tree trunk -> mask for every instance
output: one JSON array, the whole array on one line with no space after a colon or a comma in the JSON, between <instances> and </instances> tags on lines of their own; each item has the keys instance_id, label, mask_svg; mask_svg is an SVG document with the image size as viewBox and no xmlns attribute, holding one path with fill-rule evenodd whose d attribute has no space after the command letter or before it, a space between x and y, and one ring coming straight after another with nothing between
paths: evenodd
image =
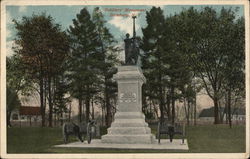
<instances>
[{"instance_id":1,"label":"tree trunk","mask_svg":"<svg viewBox=\"0 0 250 159\"><path fill-rule=\"evenodd\" d=\"M154 111L158 120L159 120L160 117L158 115L158 109L157 109L155 104L152 99L151 101L153 105Z\"/></svg>"},{"instance_id":2,"label":"tree trunk","mask_svg":"<svg viewBox=\"0 0 250 159\"><path fill-rule=\"evenodd\" d=\"M45 126L47 126L47 122L48 120L46 114L47 98L46 99L47 95L47 89L46 91L47 85L47 83L44 79L44 88L43 86L44 91L44 95L43 96L44 100L43 104L44 102L44 109L43 107L44 111L43 109L45 116Z\"/></svg>"},{"instance_id":3,"label":"tree trunk","mask_svg":"<svg viewBox=\"0 0 250 159\"><path fill-rule=\"evenodd\" d=\"M11 127L11 123L10 120L11 116L11 112L9 111L7 111L7 117L6 115L7 119L7 126L10 127Z\"/></svg>"},{"instance_id":4,"label":"tree trunk","mask_svg":"<svg viewBox=\"0 0 250 159\"><path fill-rule=\"evenodd\" d=\"M159 91L160 95L159 99L160 99L159 103L161 104L159 104L160 110L160 122L162 123L164 120L164 104L165 104L164 100L163 87L162 89L163 86L161 84L161 74L159 77L160 86Z\"/></svg>"},{"instance_id":5,"label":"tree trunk","mask_svg":"<svg viewBox=\"0 0 250 159\"><path fill-rule=\"evenodd\" d=\"M167 94L167 102L166 100L167 107L167 111L168 119L169 121L172 117L171 116L171 109L170 105L171 101L171 98L169 94Z\"/></svg>"},{"instance_id":6,"label":"tree trunk","mask_svg":"<svg viewBox=\"0 0 250 159\"><path fill-rule=\"evenodd\" d=\"M54 125L56 128L57 123L56 122L56 113L52 116L54 116Z\"/></svg>"},{"instance_id":7,"label":"tree trunk","mask_svg":"<svg viewBox=\"0 0 250 159\"><path fill-rule=\"evenodd\" d=\"M95 115L93 114L95 114L94 109L94 100L92 98L91 102L92 110L92 119L95 119Z\"/></svg>"},{"instance_id":8,"label":"tree trunk","mask_svg":"<svg viewBox=\"0 0 250 159\"><path fill-rule=\"evenodd\" d=\"M219 100L218 104L219 116L219 122L222 123L223 123L223 111L221 106L221 102Z\"/></svg>"},{"instance_id":9,"label":"tree trunk","mask_svg":"<svg viewBox=\"0 0 250 159\"><path fill-rule=\"evenodd\" d=\"M227 98L228 94L225 94L225 105L226 119L226 124L228 124L228 99Z\"/></svg>"},{"instance_id":10,"label":"tree trunk","mask_svg":"<svg viewBox=\"0 0 250 159\"><path fill-rule=\"evenodd\" d=\"M82 118L81 120L83 121L86 121L86 117L85 112L86 114L85 110L86 104L85 105L86 100L87 99L81 101L82 111L82 116L81 114Z\"/></svg>"},{"instance_id":11,"label":"tree trunk","mask_svg":"<svg viewBox=\"0 0 250 159\"><path fill-rule=\"evenodd\" d=\"M214 97L213 101L214 103L214 124L219 124L219 118L218 105L218 101L217 97Z\"/></svg>"},{"instance_id":12,"label":"tree trunk","mask_svg":"<svg viewBox=\"0 0 250 159\"><path fill-rule=\"evenodd\" d=\"M187 109L188 107L187 112L187 125L190 125L190 101L188 99Z\"/></svg>"},{"instance_id":13,"label":"tree trunk","mask_svg":"<svg viewBox=\"0 0 250 159\"><path fill-rule=\"evenodd\" d=\"M49 127L52 127L52 123L53 119L52 116L53 114L52 109L53 111L52 99L51 84L51 78L49 74L48 81L48 95L49 109Z\"/></svg>"},{"instance_id":14,"label":"tree trunk","mask_svg":"<svg viewBox=\"0 0 250 159\"><path fill-rule=\"evenodd\" d=\"M111 106L109 101L107 101L106 104L107 113L106 118L106 126L109 127L110 127L112 120Z\"/></svg>"},{"instance_id":15,"label":"tree trunk","mask_svg":"<svg viewBox=\"0 0 250 159\"><path fill-rule=\"evenodd\" d=\"M153 114L152 108L152 104L150 100L149 103L149 108L150 114ZM152 115L153 120L154 118L154 116Z\"/></svg>"},{"instance_id":16,"label":"tree trunk","mask_svg":"<svg viewBox=\"0 0 250 159\"><path fill-rule=\"evenodd\" d=\"M161 96L163 96L161 92L160 99L160 118L161 124L164 120L164 108L163 110L164 106L162 105L164 105L163 101L163 97Z\"/></svg>"},{"instance_id":17,"label":"tree trunk","mask_svg":"<svg viewBox=\"0 0 250 159\"><path fill-rule=\"evenodd\" d=\"M30 122L30 126L32 126L31 119L31 115L29 116Z\"/></svg>"},{"instance_id":18,"label":"tree trunk","mask_svg":"<svg viewBox=\"0 0 250 159\"><path fill-rule=\"evenodd\" d=\"M87 86L87 93L85 102L86 110L86 122L90 121L89 120L90 110L90 97L89 90L89 86Z\"/></svg>"},{"instance_id":19,"label":"tree trunk","mask_svg":"<svg viewBox=\"0 0 250 159\"><path fill-rule=\"evenodd\" d=\"M196 98L196 94L195 92L194 105L194 125L197 125L196 121L197 119L196 120L197 116L197 107Z\"/></svg>"},{"instance_id":20,"label":"tree trunk","mask_svg":"<svg viewBox=\"0 0 250 159\"><path fill-rule=\"evenodd\" d=\"M228 93L228 113L229 123L229 127L232 128L231 114L231 88L229 88Z\"/></svg>"},{"instance_id":21,"label":"tree trunk","mask_svg":"<svg viewBox=\"0 0 250 159\"><path fill-rule=\"evenodd\" d=\"M79 120L78 118L80 124L82 121L82 100L80 99L78 99L79 105L79 115L78 113Z\"/></svg>"},{"instance_id":22,"label":"tree trunk","mask_svg":"<svg viewBox=\"0 0 250 159\"><path fill-rule=\"evenodd\" d=\"M175 99L174 90L174 86L171 86L171 97L172 111L172 115L171 113L172 117L172 124L176 123L175 122Z\"/></svg>"},{"instance_id":23,"label":"tree trunk","mask_svg":"<svg viewBox=\"0 0 250 159\"><path fill-rule=\"evenodd\" d=\"M60 116L61 120L60 118L61 126L63 125L63 112L60 113Z\"/></svg>"},{"instance_id":24,"label":"tree trunk","mask_svg":"<svg viewBox=\"0 0 250 159\"><path fill-rule=\"evenodd\" d=\"M106 126L109 127L110 127L112 121L112 117L111 108L110 100L108 92L108 89L106 84L107 80L106 76L105 78L105 91L104 89L105 93L104 95L105 97L105 105L107 112L106 116L106 120L105 123L106 121Z\"/></svg>"},{"instance_id":25,"label":"tree trunk","mask_svg":"<svg viewBox=\"0 0 250 159\"><path fill-rule=\"evenodd\" d=\"M186 99L184 96L184 108L187 122L187 125L189 125L189 116L187 108Z\"/></svg>"},{"instance_id":26,"label":"tree trunk","mask_svg":"<svg viewBox=\"0 0 250 159\"><path fill-rule=\"evenodd\" d=\"M104 124L104 106L102 106L102 127Z\"/></svg>"},{"instance_id":27,"label":"tree trunk","mask_svg":"<svg viewBox=\"0 0 250 159\"><path fill-rule=\"evenodd\" d=\"M72 107L71 102L69 106L68 118L68 122L72 121L71 120L71 113Z\"/></svg>"},{"instance_id":28,"label":"tree trunk","mask_svg":"<svg viewBox=\"0 0 250 159\"><path fill-rule=\"evenodd\" d=\"M190 122L192 126L193 120L193 104L190 100L190 120L192 122Z\"/></svg>"},{"instance_id":29,"label":"tree trunk","mask_svg":"<svg viewBox=\"0 0 250 159\"><path fill-rule=\"evenodd\" d=\"M44 93L43 85L44 87L44 82L42 77L40 77L40 84L39 82L40 88L40 93L39 91L40 97L40 108L42 120L42 127L45 127L45 111L44 100L44 95L43 97Z\"/></svg>"}]
</instances>

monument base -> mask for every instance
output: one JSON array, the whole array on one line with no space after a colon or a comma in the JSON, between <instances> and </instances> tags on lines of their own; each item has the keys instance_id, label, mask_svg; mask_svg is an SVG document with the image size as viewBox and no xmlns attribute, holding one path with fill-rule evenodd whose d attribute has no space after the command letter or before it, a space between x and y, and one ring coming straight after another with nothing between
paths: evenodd
<instances>
[{"instance_id":1,"label":"monument base","mask_svg":"<svg viewBox=\"0 0 250 159\"><path fill-rule=\"evenodd\" d=\"M189 150L187 141L185 138L185 144L182 144L182 140L180 139L174 139L173 142L170 142L169 139L162 139L160 144L156 143L148 144L114 144L102 143L100 139L93 139L91 142L91 144L88 144L85 140L83 143L78 141L79 142L67 143L69 144L56 145L53 147L62 148L78 148L87 149L86 151L92 148L93 149L108 149L110 153L110 149L111 151L113 148L115 153L116 149L129 150L145 150L145 152L148 150L164 150L164 152L168 152L166 150L174 151L174 152L178 151L185 152Z\"/></svg>"},{"instance_id":2,"label":"monument base","mask_svg":"<svg viewBox=\"0 0 250 159\"><path fill-rule=\"evenodd\" d=\"M114 118L114 122L112 123L110 128L108 128L108 134L101 137L101 143L122 144L151 144L156 142L155 136L151 134L151 130L148 125L145 121L145 117L142 111L142 91L141 89L142 85L146 80L142 73L141 69L136 66L118 66L118 72L115 76L115 78L118 83L118 102L117 111Z\"/></svg>"},{"instance_id":3,"label":"monument base","mask_svg":"<svg viewBox=\"0 0 250 159\"><path fill-rule=\"evenodd\" d=\"M101 139L102 143L107 143L126 144L149 144L156 143L156 139L154 135L151 134L151 129L147 126L149 125L145 122L145 118L144 115L140 112L120 112L115 114L115 120L112 124L110 128L108 128L108 134L103 136L102 137Z\"/></svg>"}]
</instances>

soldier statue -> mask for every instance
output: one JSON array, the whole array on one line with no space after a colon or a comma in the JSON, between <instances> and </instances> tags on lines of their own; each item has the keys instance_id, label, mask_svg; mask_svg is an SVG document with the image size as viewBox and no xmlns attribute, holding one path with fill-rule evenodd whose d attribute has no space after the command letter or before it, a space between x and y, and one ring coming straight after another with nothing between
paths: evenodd
<instances>
[{"instance_id":1,"label":"soldier statue","mask_svg":"<svg viewBox=\"0 0 250 159\"><path fill-rule=\"evenodd\" d=\"M136 16L131 17L133 18L133 36L131 39L130 36L127 32L126 37L126 39L124 39L125 45L125 65L136 65L138 60L139 52L139 42L137 36L136 38L135 25L135 20Z\"/></svg>"}]
</instances>

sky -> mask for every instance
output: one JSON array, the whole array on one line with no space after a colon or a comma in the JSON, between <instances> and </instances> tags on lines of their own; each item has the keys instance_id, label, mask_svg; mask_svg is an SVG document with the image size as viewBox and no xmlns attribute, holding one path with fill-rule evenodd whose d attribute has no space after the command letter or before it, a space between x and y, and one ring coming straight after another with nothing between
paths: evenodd
<instances>
[{"instance_id":1,"label":"sky","mask_svg":"<svg viewBox=\"0 0 250 159\"><path fill-rule=\"evenodd\" d=\"M38 15L44 13L53 17L55 23L60 24L62 28L62 30L66 30L72 23L72 19L76 19L76 14L78 14L82 8L86 7L91 14L95 7L99 7L104 15L106 21L107 21L106 25L110 30L110 31L121 46L123 46L123 40L126 33L132 34L132 28L133 30L131 14L137 14L136 25L136 32L137 36L142 36L141 28L146 27L146 11L150 11L153 6L90 6L85 6L81 5L75 6L66 5L62 6L32 6L6 6L6 45L7 51L6 55L10 57L13 53L12 48L14 45L14 40L16 35L16 31L13 24L12 20L14 19L20 21L23 16L32 16L32 14ZM167 5L163 6L155 6L160 7L164 11L164 15L168 16L180 13L184 9L188 9L191 5ZM244 7L240 5L209 5L219 12L222 7L235 9L238 8L236 17L244 16ZM197 104L201 107L208 107L212 106L212 101L206 94L198 98ZM193 5L194 9L200 10L208 5ZM129 15L127 16L113 16L110 14L116 14ZM121 52L120 58L124 58L124 52ZM32 100L37 104L36 100ZM129 11L125 10L129 8ZM132 10L138 10L136 11L130 11ZM116 11L113 10L116 9Z\"/></svg>"},{"instance_id":2,"label":"sky","mask_svg":"<svg viewBox=\"0 0 250 159\"><path fill-rule=\"evenodd\" d=\"M15 6L11 6L6 6L6 24L7 56L11 56L13 53L12 49L11 49L14 44L14 40L16 32L12 20L14 19L20 21L23 16L32 16L32 14L38 15L44 13L53 17L55 23L60 24L62 28L62 30L66 30L72 23L72 19L76 19L76 14L78 14L82 8L86 7L91 14L95 7L99 7L104 15L106 21L107 21L106 25L110 30L110 31L118 42L118 43L122 44L126 33L132 34L132 21L131 14L137 14L136 25L136 32L137 36L142 36L141 28L143 28L147 26L146 19L146 11L149 11L153 6L140 5L134 6L119 5L115 6L98 6L70 5L66 5L46 6L48 5L40 6ZM164 11L164 15L167 16L177 14L184 9L188 9L191 5L167 5L163 6L155 6L160 7ZM222 7L235 9L238 8L237 17L243 16L244 10L243 6L239 5L208 5L219 11ZM199 10L207 6L205 5L193 5L194 8ZM130 15L128 16L112 16L115 14ZM113 10L116 9L116 11Z\"/></svg>"}]
</instances>

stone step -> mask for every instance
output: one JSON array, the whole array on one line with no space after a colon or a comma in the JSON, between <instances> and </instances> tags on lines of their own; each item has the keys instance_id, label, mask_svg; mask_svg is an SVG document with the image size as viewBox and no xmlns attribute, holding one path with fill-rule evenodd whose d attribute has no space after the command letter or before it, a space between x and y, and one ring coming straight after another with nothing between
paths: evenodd
<instances>
[{"instance_id":1,"label":"stone step","mask_svg":"<svg viewBox=\"0 0 250 159\"><path fill-rule=\"evenodd\" d=\"M156 141L153 135L152 134L140 135L111 135L110 134L102 136L102 140L101 138L102 143L108 143L125 144L148 144L155 143Z\"/></svg>"},{"instance_id":2,"label":"stone step","mask_svg":"<svg viewBox=\"0 0 250 159\"><path fill-rule=\"evenodd\" d=\"M144 121L146 120L140 119L115 119L115 120L111 125L111 127L148 127L148 124Z\"/></svg>"},{"instance_id":3,"label":"stone step","mask_svg":"<svg viewBox=\"0 0 250 159\"><path fill-rule=\"evenodd\" d=\"M112 123L111 127L145 127L146 126L147 128L148 124L146 123L137 123L139 122L133 123L128 123L130 122L123 123L119 122L115 122L113 123Z\"/></svg>"},{"instance_id":4,"label":"stone step","mask_svg":"<svg viewBox=\"0 0 250 159\"><path fill-rule=\"evenodd\" d=\"M143 113L139 112L117 112L115 115L115 119L144 119L145 121L145 115Z\"/></svg>"},{"instance_id":5,"label":"stone step","mask_svg":"<svg viewBox=\"0 0 250 159\"><path fill-rule=\"evenodd\" d=\"M147 127L110 127L112 128L108 128L108 134L142 134L140 135L145 134L151 134L151 129Z\"/></svg>"},{"instance_id":6,"label":"stone step","mask_svg":"<svg viewBox=\"0 0 250 159\"><path fill-rule=\"evenodd\" d=\"M136 106L135 105L130 103L124 103L126 102L122 103L119 103L117 107L118 111L123 112L140 112L141 108L142 107Z\"/></svg>"},{"instance_id":7,"label":"stone step","mask_svg":"<svg viewBox=\"0 0 250 159\"><path fill-rule=\"evenodd\" d=\"M146 123L144 119L138 118L140 119L135 119L131 118L133 119L127 118L129 119L115 119L114 122L121 123L132 123L130 122L135 123Z\"/></svg>"}]
</instances>

